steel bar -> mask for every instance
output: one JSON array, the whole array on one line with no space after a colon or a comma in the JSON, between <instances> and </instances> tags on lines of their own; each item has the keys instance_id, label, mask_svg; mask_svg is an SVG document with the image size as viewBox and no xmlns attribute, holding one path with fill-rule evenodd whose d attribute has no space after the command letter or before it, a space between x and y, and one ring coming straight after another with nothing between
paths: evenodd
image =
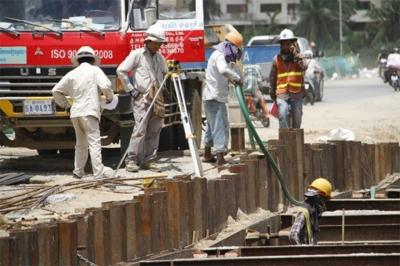
<instances>
[{"instance_id":1,"label":"steel bar","mask_svg":"<svg viewBox=\"0 0 400 266\"><path fill-rule=\"evenodd\" d=\"M253 266L274 265L285 265L289 266L298 265L374 265L398 265L400 258L400 253L393 253L389 254L346 254L304 255L282 256L264 256L252 257L224 258L186 259L167 260L147 261L140 262L140 265L156 265L160 266L191 265L205 265L209 266L218 265L230 265L234 266L239 265Z\"/></svg>"},{"instance_id":2,"label":"steel bar","mask_svg":"<svg viewBox=\"0 0 400 266\"><path fill-rule=\"evenodd\" d=\"M400 199L373 199L375 200L369 199L333 199L327 202L327 211L332 211L345 209L346 210L372 210L393 211L400 211Z\"/></svg>"},{"instance_id":3,"label":"steel bar","mask_svg":"<svg viewBox=\"0 0 400 266\"><path fill-rule=\"evenodd\" d=\"M398 240L400 235L400 224L387 224L381 225L377 224L373 224L369 225L368 224L364 225L345 225L345 240L357 241L361 241L363 240L367 241L376 240ZM320 225L320 231L318 237L319 241L341 241L341 232L342 230L341 225Z\"/></svg>"}]
</instances>

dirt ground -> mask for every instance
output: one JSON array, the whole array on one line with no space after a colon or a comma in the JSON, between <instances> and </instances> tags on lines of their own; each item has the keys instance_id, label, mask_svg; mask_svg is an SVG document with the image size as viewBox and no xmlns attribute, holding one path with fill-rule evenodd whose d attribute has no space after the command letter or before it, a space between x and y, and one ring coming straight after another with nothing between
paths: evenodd
<instances>
[{"instance_id":1,"label":"dirt ground","mask_svg":"<svg viewBox=\"0 0 400 266\"><path fill-rule=\"evenodd\" d=\"M341 128L347 129L351 131L355 134L355 139L364 142L400 142L400 114L399 107L400 93L394 91L394 89L377 77L377 69L370 71L365 70L361 72L360 78L347 78L339 80L327 80L325 84L324 97L322 102L317 102L314 106L308 105L304 106L302 128L304 128L305 138L306 143L318 142L321 137L330 135L330 131L334 129ZM277 120L273 118L269 129L258 129L264 139L270 139L277 138L278 134L277 130L278 124Z\"/></svg>"},{"instance_id":2,"label":"dirt ground","mask_svg":"<svg viewBox=\"0 0 400 266\"><path fill-rule=\"evenodd\" d=\"M304 107L303 125L306 143L317 142L328 137L332 129L343 128L354 132L356 140L370 143L377 142L400 142L400 114L399 110L400 92L395 92L389 85L385 84L377 77L376 70L361 72L360 77L326 81L323 101ZM73 158L55 157L39 157L36 151L22 148L12 148L0 147L0 173L15 172L23 172L34 177L30 180L40 185L49 185L64 184L74 181L72 177ZM67 192L72 194L76 197L69 201L45 205L47 209L55 212L36 210L25 213L12 213L7 216L11 219L18 219L18 217L54 218L72 213L81 213L85 207L99 207L103 201L132 199L134 195L138 195L142 191L135 186L121 186L116 188L117 192L107 188L97 189L78 189ZM171 178L177 175L194 173L191 157L188 152L161 152L158 162L162 169L165 176ZM257 130L263 140L278 139L278 121L272 117L270 128L263 128L260 123L256 123ZM119 149L105 148L103 151L105 164L115 168L120 158ZM19 185L20 190L9 190L12 188L5 186L0 186L0 199L13 194L24 192L23 185ZM156 173L149 171L142 171L138 173L127 173L123 168L117 173L124 177L131 177L152 176ZM216 168L210 164L202 164L206 178L214 178L218 176ZM130 185L143 185L141 180L132 180ZM238 161L238 156L233 157L227 156L231 162ZM246 137L248 148L250 146Z\"/></svg>"}]
</instances>

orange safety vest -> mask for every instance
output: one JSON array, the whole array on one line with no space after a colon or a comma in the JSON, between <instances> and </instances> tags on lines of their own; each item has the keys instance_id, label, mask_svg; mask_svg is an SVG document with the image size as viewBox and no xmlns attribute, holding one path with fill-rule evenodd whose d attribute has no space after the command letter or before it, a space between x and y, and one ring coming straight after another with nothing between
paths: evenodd
<instances>
[{"instance_id":1,"label":"orange safety vest","mask_svg":"<svg viewBox=\"0 0 400 266\"><path fill-rule=\"evenodd\" d=\"M283 94L288 92L295 93L301 93L304 80L303 76L303 72L298 65L293 62L289 62L287 66L280 55L275 57L275 61L277 69L277 73L276 94Z\"/></svg>"}]
</instances>

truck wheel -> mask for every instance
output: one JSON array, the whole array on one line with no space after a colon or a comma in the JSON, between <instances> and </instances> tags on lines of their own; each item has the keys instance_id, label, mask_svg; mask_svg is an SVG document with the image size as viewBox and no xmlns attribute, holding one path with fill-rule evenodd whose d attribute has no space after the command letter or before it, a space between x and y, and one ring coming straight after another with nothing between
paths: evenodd
<instances>
[{"instance_id":1,"label":"truck wheel","mask_svg":"<svg viewBox=\"0 0 400 266\"><path fill-rule=\"evenodd\" d=\"M56 149L37 149L37 153L41 156L53 155L57 154L58 150Z\"/></svg>"}]
</instances>

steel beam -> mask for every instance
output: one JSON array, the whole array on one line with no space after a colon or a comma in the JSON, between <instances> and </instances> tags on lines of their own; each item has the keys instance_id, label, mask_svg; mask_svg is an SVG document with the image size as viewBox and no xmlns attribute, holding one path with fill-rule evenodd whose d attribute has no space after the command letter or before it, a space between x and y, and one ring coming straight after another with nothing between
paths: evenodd
<instances>
[{"instance_id":1,"label":"steel beam","mask_svg":"<svg viewBox=\"0 0 400 266\"><path fill-rule=\"evenodd\" d=\"M345 209L346 210L370 210L393 211L400 211L400 199L332 199L327 202L327 211L332 211Z\"/></svg>"},{"instance_id":2,"label":"steel beam","mask_svg":"<svg viewBox=\"0 0 400 266\"><path fill-rule=\"evenodd\" d=\"M186 266L195 265L205 265L210 266L219 265L229 265L233 266L240 265L252 266L275 265L285 265L289 266L298 265L357 265L398 265L400 260L400 253L393 253L389 254L345 254L305 255L283 256L268 256L246 257L222 258L189 259L164 260L150 261L143 261L138 265L154 265L163 266L188 265Z\"/></svg>"}]
</instances>

